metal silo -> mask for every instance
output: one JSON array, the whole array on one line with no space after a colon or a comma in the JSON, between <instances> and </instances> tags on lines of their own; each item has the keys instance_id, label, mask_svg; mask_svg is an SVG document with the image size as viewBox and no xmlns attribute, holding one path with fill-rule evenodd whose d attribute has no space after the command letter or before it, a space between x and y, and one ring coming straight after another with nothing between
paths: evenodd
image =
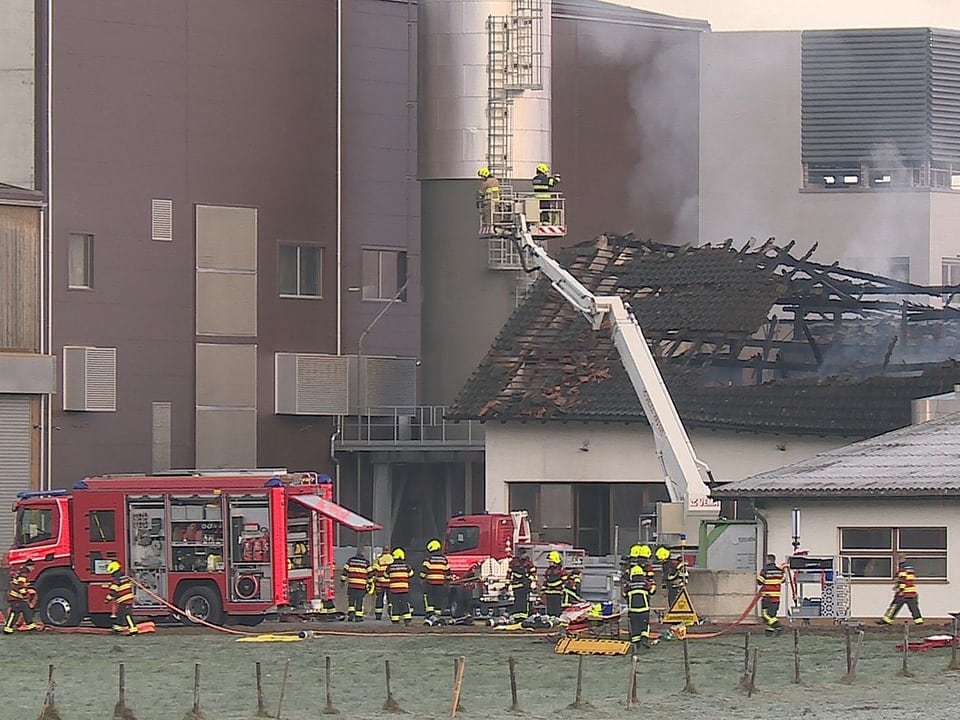
<instances>
[{"instance_id":1,"label":"metal silo","mask_svg":"<svg viewBox=\"0 0 960 720\"><path fill-rule=\"evenodd\" d=\"M440 404L449 403L491 344L518 299L518 276L515 263L493 261L495 247L477 236L479 216L475 206L478 167L489 165L500 178L528 190L537 163L551 159L550 62L551 0L418 0L418 176L421 192L422 376L422 401Z\"/></svg>"}]
</instances>

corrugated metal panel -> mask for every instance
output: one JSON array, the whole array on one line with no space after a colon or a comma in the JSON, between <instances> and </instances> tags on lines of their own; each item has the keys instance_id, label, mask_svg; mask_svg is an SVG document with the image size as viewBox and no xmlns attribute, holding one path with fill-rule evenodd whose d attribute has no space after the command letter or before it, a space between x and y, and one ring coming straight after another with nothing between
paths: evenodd
<instances>
[{"instance_id":1,"label":"corrugated metal panel","mask_svg":"<svg viewBox=\"0 0 960 720\"><path fill-rule=\"evenodd\" d=\"M18 492L30 490L31 464L31 397L23 395L0 395L0 548L10 548L13 539L14 515L9 510Z\"/></svg>"},{"instance_id":2,"label":"corrugated metal panel","mask_svg":"<svg viewBox=\"0 0 960 720\"><path fill-rule=\"evenodd\" d=\"M38 347L39 307L39 211L34 208L0 206L0 349L36 351Z\"/></svg>"},{"instance_id":3,"label":"corrugated metal panel","mask_svg":"<svg viewBox=\"0 0 960 720\"><path fill-rule=\"evenodd\" d=\"M960 162L960 32L940 30L932 30L930 34L930 55L931 75L930 98L931 160L936 163L953 163Z\"/></svg>"},{"instance_id":4,"label":"corrugated metal panel","mask_svg":"<svg viewBox=\"0 0 960 720\"><path fill-rule=\"evenodd\" d=\"M397 357L364 357L365 378L364 380L366 405L370 407L410 407L416 405L416 359Z\"/></svg>"},{"instance_id":5,"label":"corrugated metal panel","mask_svg":"<svg viewBox=\"0 0 960 720\"><path fill-rule=\"evenodd\" d=\"M869 163L886 162L892 146L907 165L926 162L930 153L930 130L928 122L928 29L805 31L802 35L802 157L805 164Z\"/></svg>"}]
</instances>

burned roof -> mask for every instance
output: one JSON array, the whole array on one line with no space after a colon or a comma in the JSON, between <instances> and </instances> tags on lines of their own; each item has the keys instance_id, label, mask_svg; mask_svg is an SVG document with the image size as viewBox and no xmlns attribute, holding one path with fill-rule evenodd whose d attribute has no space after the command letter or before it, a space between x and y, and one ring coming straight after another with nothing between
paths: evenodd
<instances>
[{"instance_id":1,"label":"burned roof","mask_svg":"<svg viewBox=\"0 0 960 720\"><path fill-rule=\"evenodd\" d=\"M960 496L960 414L953 414L940 419L908 427L820 454L797 463L712 489L711 496L719 498L780 497L882 497Z\"/></svg>"},{"instance_id":2,"label":"burned roof","mask_svg":"<svg viewBox=\"0 0 960 720\"><path fill-rule=\"evenodd\" d=\"M947 391L960 381L960 368L951 358L960 356L960 315L952 299L958 288L929 288L810 260L815 247L799 258L791 254L793 244L751 242L738 249L729 241L721 246L679 247L612 235L567 248L557 259L596 294L618 294L636 315L681 415L687 425L753 431L870 436L901 427L910 423L910 400ZM449 410L449 418L488 421L543 421L550 420L645 421L642 409L607 331L597 332L541 277L505 326Z\"/></svg>"}]
</instances>

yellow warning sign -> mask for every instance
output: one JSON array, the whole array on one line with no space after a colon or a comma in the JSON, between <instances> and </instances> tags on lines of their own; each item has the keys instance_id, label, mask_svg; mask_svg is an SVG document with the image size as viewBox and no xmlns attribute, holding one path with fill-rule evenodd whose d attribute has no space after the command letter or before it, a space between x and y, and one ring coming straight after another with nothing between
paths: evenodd
<instances>
[{"instance_id":1,"label":"yellow warning sign","mask_svg":"<svg viewBox=\"0 0 960 720\"><path fill-rule=\"evenodd\" d=\"M672 605L662 619L663 623L682 623L685 625L693 625L699 623L699 618L693 607L686 588L681 589L679 594Z\"/></svg>"}]
</instances>

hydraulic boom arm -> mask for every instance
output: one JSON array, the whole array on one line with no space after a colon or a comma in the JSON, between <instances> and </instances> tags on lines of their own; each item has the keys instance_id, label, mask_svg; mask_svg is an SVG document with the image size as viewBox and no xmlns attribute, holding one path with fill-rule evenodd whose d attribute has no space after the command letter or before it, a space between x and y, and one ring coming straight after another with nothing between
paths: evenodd
<instances>
[{"instance_id":1,"label":"hydraulic boom arm","mask_svg":"<svg viewBox=\"0 0 960 720\"><path fill-rule=\"evenodd\" d=\"M697 457L657 365L635 317L618 295L596 296L532 240L524 214L516 214L515 236L525 271L539 270L547 276L554 288L588 320L594 330L599 330L605 316L609 318L614 344L653 431L657 453L671 500L684 504L685 510L711 510L717 507L716 501L710 499L708 485L714 481L709 467Z\"/></svg>"}]
</instances>

